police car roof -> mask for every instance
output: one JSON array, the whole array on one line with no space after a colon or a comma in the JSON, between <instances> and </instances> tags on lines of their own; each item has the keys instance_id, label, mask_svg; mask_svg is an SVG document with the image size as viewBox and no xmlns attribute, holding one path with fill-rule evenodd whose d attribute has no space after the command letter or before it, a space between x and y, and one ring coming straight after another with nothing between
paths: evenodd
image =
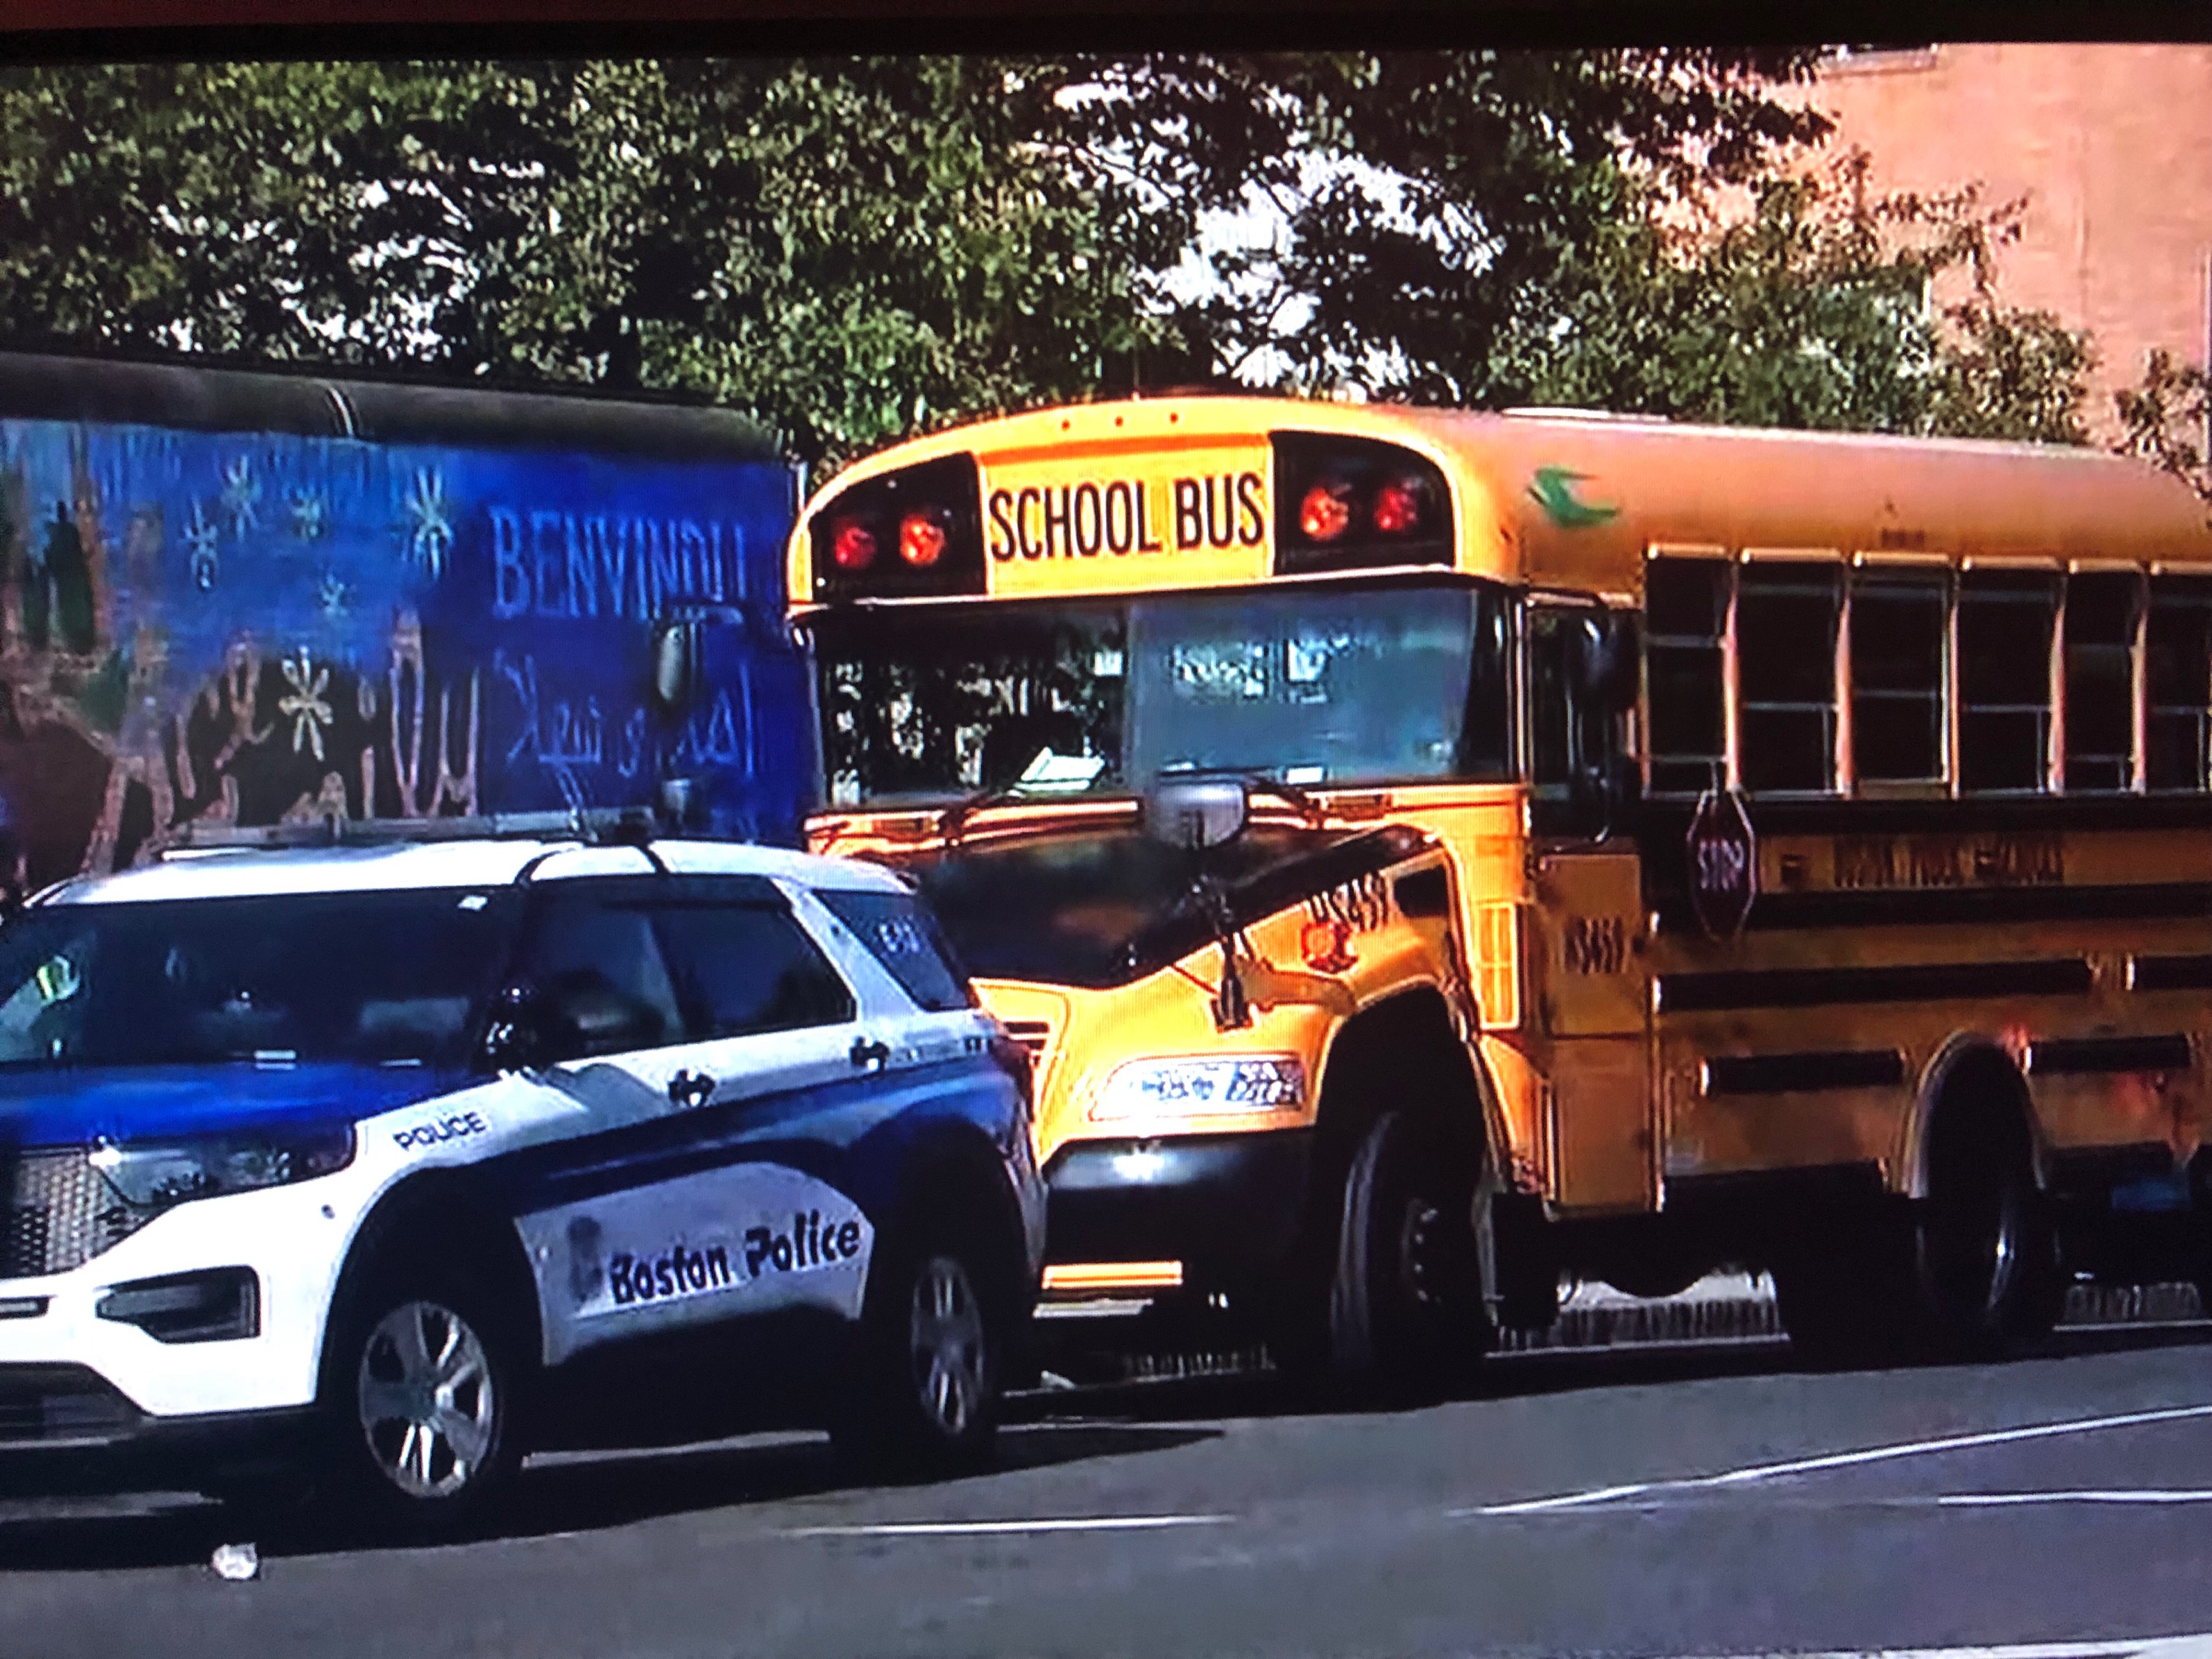
<instances>
[{"instance_id":1,"label":"police car roof","mask_svg":"<svg viewBox=\"0 0 2212 1659\"><path fill-rule=\"evenodd\" d=\"M155 863L107 876L76 878L51 893L49 902L116 902L274 895L500 886L512 884L527 870L532 883L590 876L644 874L653 871L653 860L635 846L586 844L566 840L489 839L386 843L296 849L222 848L172 852ZM817 888L903 892L901 880L881 866L746 844L671 840L654 842L652 853L677 874L742 874L782 878Z\"/></svg>"}]
</instances>

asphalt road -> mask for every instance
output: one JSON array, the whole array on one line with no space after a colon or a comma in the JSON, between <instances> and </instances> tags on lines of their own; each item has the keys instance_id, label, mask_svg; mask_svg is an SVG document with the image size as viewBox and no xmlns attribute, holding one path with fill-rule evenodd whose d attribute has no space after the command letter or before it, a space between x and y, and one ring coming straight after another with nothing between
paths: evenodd
<instances>
[{"instance_id":1,"label":"asphalt road","mask_svg":"<svg viewBox=\"0 0 2212 1659\"><path fill-rule=\"evenodd\" d=\"M0 1655L403 1656L1050 1655L1700 1655L2069 1644L2045 1654L2129 1651L2079 1645L2212 1632L2212 1331L2068 1334L2045 1355L2002 1365L1820 1374L1798 1370L1773 1343L1689 1353L1514 1356L1492 1364L1478 1395L1415 1411L1310 1415L1290 1409L1265 1379L1057 1397L1009 1432L999 1473L934 1486L845 1488L820 1445L787 1437L644 1455L545 1461L526 1471L516 1516L499 1537L439 1550L348 1549L267 1539L256 1581L226 1583L209 1571L216 1511L185 1507L127 1515L21 1504L0 1510ZM2145 1650L2166 1659L2212 1649L2211 1640Z\"/></svg>"}]
</instances>

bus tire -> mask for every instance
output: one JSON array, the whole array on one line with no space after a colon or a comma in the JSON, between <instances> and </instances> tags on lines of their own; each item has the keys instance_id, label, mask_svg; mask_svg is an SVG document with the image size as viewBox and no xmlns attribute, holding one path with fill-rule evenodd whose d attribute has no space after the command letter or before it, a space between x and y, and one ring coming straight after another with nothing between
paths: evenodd
<instances>
[{"instance_id":1,"label":"bus tire","mask_svg":"<svg viewBox=\"0 0 2212 1659\"><path fill-rule=\"evenodd\" d=\"M1473 1174L1433 1128L1405 1110L1389 1110L1378 1116L1358 1145L1345 1179L1334 1267L1328 1291L1328 1374L1338 1388L1363 1395L1426 1393L1450 1385L1488 1345L1489 1326L1482 1304L1473 1221Z\"/></svg>"},{"instance_id":2,"label":"bus tire","mask_svg":"<svg viewBox=\"0 0 2212 1659\"><path fill-rule=\"evenodd\" d=\"M1925 1194L1912 1203L1914 1274L1927 1344L1937 1358L1985 1358L1996 1355L2012 1340L2039 1334L2055 1322L2063 1290L2052 1228L2035 1182L2027 1127L2014 1109L1979 1093L1939 1114L1931 1126L1924 1152Z\"/></svg>"}]
</instances>

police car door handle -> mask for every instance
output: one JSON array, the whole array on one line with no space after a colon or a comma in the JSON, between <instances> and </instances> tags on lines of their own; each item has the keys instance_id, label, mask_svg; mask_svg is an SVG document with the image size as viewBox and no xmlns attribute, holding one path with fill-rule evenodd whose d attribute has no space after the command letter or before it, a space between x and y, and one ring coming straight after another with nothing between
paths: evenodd
<instances>
[{"instance_id":1,"label":"police car door handle","mask_svg":"<svg viewBox=\"0 0 2212 1659\"><path fill-rule=\"evenodd\" d=\"M690 1109L703 1106L710 1100L717 1082L712 1076L686 1069L678 1071L670 1080L667 1089L669 1098L676 1105Z\"/></svg>"},{"instance_id":2,"label":"police car door handle","mask_svg":"<svg viewBox=\"0 0 2212 1659\"><path fill-rule=\"evenodd\" d=\"M886 1043L856 1036L850 1051L851 1063L857 1067L880 1066L887 1063L890 1056L890 1048Z\"/></svg>"}]
</instances>

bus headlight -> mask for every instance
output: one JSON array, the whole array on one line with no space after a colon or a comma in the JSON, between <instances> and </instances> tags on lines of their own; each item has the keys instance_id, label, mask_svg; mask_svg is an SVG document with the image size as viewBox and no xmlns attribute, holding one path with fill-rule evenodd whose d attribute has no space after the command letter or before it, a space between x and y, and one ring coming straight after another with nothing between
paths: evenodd
<instances>
[{"instance_id":1,"label":"bus headlight","mask_svg":"<svg viewBox=\"0 0 2212 1659\"><path fill-rule=\"evenodd\" d=\"M1238 1055L1138 1061L1124 1066L1112 1074L1088 1115L1094 1120L1181 1115L1192 1116L1296 1110L1305 1103L1305 1077L1302 1061L1294 1055Z\"/></svg>"}]
</instances>

